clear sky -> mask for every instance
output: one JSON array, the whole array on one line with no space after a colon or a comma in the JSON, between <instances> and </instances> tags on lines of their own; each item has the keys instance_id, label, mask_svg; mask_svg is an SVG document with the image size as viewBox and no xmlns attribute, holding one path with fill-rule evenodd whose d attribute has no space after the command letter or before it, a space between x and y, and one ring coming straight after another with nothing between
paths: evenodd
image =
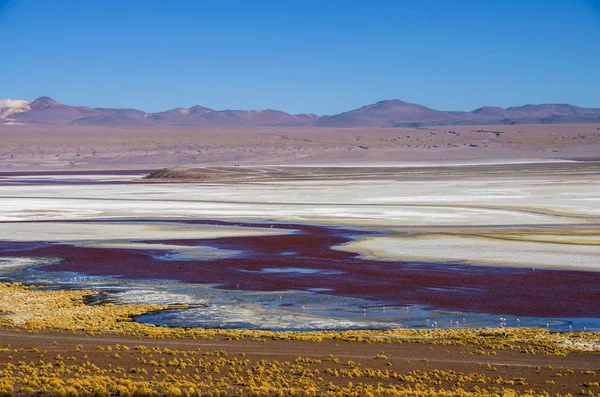
<instances>
[{"instance_id":1,"label":"clear sky","mask_svg":"<svg viewBox=\"0 0 600 397\"><path fill-rule=\"evenodd\" d=\"M396 98L444 110L470 110L485 105L507 106L534 103L568 103L589 107L600 107L600 0L277 0L102 0L0 0L0 98L32 99L46 94L63 103L101 107L131 107L151 112L198 104L218 109L252 109L275 108L290 112L337 113L381 100Z\"/></svg>"}]
</instances>

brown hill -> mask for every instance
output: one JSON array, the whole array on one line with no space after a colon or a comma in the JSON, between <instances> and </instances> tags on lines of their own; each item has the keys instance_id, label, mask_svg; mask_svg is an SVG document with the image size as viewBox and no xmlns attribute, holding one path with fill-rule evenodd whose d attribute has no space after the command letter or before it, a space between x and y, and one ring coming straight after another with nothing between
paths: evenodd
<instances>
[{"instance_id":1,"label":"brown hill","mask_svg":"<svg viewBox=\"0 0 600 397\"><path fill-rule=\"evenodd\" d=\"M62 104L48 97L41 97L29 103L30 110L25 112L13 114L11 118L19 122L29 124L67 124L74 120L90 116L100 115L101 111L92 108L81 106L71 106Z\"/></svg>"},{"instance_id":2,"label":"brown hill","mask_svg":"<svg viewBox=\"0 0 600 397\"><path fill-rule=\"evenodd\" d=\"M336 127L392 127L409 126L417 124L425 124L436 123L453 124L459 117L448 112L437 111L424 106L397 100L384 100L371 105L364 106L358 109L332 116L324 116L317 121L317 125L321 126Z\"/></svg>"}]
</instances>

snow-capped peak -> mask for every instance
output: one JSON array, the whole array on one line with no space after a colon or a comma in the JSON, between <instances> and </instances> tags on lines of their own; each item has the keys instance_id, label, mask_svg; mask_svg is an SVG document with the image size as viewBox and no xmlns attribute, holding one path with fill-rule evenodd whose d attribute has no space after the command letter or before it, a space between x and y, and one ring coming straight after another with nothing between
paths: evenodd
<instances>
[{"instance_id":1,"label":"snow-capped peak","mask_svg":"<svg viewBox=\"0 0 600 397\"><path fill-rule=\"evenodd\" d=\"M5 108L16 108L28 106L29 102L25 100L5 99L0 99L0 109Z\"/></svg>"},{"instance_id":2,"label":"snow-capped peak","mask_svg":"<svg viewBox=\"0 0 600 397\"><path fill-rule=\"evenodd\" d=\"M19 113L31 110L29 106L29 102L25 100L4 99L0 99L0 118L6 118L16 113Z\"/></svg>"}]
</instances>

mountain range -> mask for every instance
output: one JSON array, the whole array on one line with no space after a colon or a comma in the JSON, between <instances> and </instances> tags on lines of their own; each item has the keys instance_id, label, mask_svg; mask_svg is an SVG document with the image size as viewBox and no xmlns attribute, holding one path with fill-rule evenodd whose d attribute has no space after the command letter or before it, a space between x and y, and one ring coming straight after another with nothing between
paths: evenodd
<instances>
[{"instance_id":1,"label":"mountain range","mask_svg":"<svg viewBox=\"0 0 600 397\"><path fill-rule=\"evenodd\" d=\"M134 109L95 108L62 104L48 97L41 97L32 101L0 99L0 124L31 124L109 126L113 127L126 126L181 126L202 127L225 126L304 126L327 127L415 127L431 125L483 125L583 123L600 122L600 108L584 108L566 104L546 104L518 106L506 108L486 106L472 111L444 111L432 109L424 106L398 100L386 100L335 115L323 116L308 113L304 114L290 114L282 111L270 109L262 110L215 110L198 105L190 108L177 108L163 112L149 113Z\"/></svg>"}]
</instances>

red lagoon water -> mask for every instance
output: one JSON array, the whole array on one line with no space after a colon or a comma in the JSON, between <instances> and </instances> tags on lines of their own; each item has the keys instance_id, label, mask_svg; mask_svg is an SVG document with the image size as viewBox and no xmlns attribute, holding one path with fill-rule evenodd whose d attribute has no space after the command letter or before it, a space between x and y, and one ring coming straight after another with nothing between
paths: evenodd
<instances>
[{"instance_id":1,"label":"red lagoon water","mask_svg":"<svg viewBox=\"0 0 600 397\"><path fill-rule=\"evenodd\" d=\"M361 298L378 304L393 305L424 305L428 308L535 317L561 317L600 318L600 272L527 269L456 264L400 262L388 262L358 259L355 254L333 250L333 246L345 243L364 233L346 229L293 224L274 224L274 228L292 229L295 233L277 236L233 237L213 239L144 241L170 244L211 246L216 248L240 251L238 256L223 259L190 261L156 259L165 251L104 248L86 248L63 244L25 243L0 243L0 256L64 257L62 262L43 267L41 270L78 272L99 276L117 276L129 279L156 279L175 280L187 283L217 284L219 288L257 291L308 290L326 294ZM192 224L233 225L234 223L204 220L182 222ZM242 227L271 227L271 224L235 223Z\"/></svg>"}]
</instances>

